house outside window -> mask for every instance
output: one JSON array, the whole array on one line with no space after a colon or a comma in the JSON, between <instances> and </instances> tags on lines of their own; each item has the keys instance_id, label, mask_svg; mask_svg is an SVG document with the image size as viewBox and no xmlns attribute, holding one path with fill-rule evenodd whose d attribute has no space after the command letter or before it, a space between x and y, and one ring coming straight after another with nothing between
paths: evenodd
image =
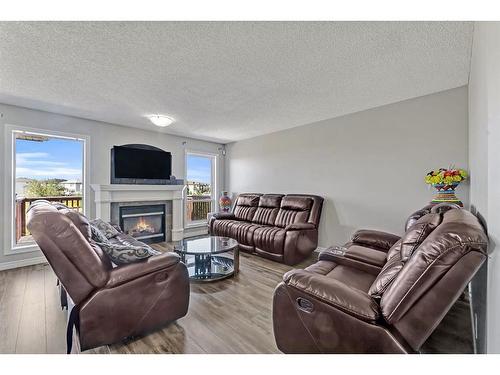
<instances>
[{"instance_id":1,"label":"house outside window","mask_svg":"<svg viewBox=\"0 0 500 375\"><path fill-rule=\"evenodd\" d=\"M57 135L33 133L25 131L19 131L13 130L13 171L12 175L14 191L13 193L14 207L12 220L14 232L13 243L13 248L33 245L34 242L26 225L26 216L31 203L39 199L43 199L53 202L59 202L82 213L84 206L83 202L84 152L84 140L75 138L64 137Z\"/></svg>"}]
</instances>

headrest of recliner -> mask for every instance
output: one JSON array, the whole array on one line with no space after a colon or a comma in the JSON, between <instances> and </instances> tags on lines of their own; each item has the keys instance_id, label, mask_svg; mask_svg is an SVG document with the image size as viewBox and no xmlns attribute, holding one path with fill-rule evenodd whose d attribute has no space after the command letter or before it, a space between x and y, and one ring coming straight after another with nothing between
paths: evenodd
<instances>
[{"instance_id":1,"label":"headrest of recliner","mask_svg":"<svg viewBox=\"0 0 500 375\"><path fill-rule=\"evenodd\" d=\"M259 207L268 208L279 208L281 204L281 202L283 195L279 194L265 194L260 197L259 203Z\"/></svg>"},{"instance_id":2,"label":"headrest of recliner","mask_svg":"<svg viewBox=\"0 0 500 375\"><path fill-rule=\"evenodd\" d=\"M260 194L240 194L237 199L236 206L246 206L257 207L259 203Z\"/></svg>"},{"instance_id":3,"label":"headrest of recliner","mask_svg":"<svg viewBox=\"0 0 500 375\"><path fill-rule=\"evenodd\" d=\"M311 209L313 202L313 201L310 197L294 196L286 196L282 198L281 203L281 209L300 211L306 211Z\"/></svg>"}]
</instances>

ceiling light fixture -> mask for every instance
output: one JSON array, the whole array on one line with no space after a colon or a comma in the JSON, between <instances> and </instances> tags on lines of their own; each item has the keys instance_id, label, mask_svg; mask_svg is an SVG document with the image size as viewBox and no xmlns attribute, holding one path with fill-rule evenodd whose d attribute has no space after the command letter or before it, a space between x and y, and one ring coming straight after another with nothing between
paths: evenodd
<instances>
[{"instance_id":1,"label":"ceiling light fixture","mask_svg":"<svg viewBox=\"0 0 500 375\"><path fill-rule=\"evenodd\" d=\"M165 127L171 125L174 121L173 119L167 116L161 115L150 115L152 116L148 116L149 120L155 125L161 127Z\"/></svg>"}]
</instances>

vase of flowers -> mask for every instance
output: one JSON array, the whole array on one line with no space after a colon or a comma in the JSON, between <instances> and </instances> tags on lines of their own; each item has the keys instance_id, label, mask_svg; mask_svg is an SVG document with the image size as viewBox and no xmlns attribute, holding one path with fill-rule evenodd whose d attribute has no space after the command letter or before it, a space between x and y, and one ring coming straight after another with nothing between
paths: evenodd
<instances>
[{"instance_id":1,"label":"vase of flowers","mask_svg":"<svg viewBox=\"0 0 500 375\"><path fill-rule=\"evenodd\" d=\"M463 206L463 203L455 196L455 190L461 182L467 178L467 174L465 170L452 168L446 169L441 167L440 169L434 170L428 173L425 177L425 182L430 185L431 185L436 189L438 193L430 203L433 203L451 202Z\"/></svg>"},{"instance_id":2,"label":"vase of flowers","mask_svg":"<svg viewBox=\"0 0 500 375\"><path fill-rule=\"evenodd\" d=\"M232 202L230 196L229 198L228 193L227 191L223 191L219 200L219 205L221 213L222 212L228 212L230 211Z\"/></svg>"}]
</instances>

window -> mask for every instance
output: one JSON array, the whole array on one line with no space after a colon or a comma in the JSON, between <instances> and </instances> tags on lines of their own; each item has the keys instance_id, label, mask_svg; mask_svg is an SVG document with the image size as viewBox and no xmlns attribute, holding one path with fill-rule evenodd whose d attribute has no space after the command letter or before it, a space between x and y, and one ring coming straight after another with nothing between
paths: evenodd
<instances>
[{"instance_id":1,"label":"window","mask_svg":"<svg viewBox=\"0 0 500 375\"><path fill-rule=\"evenodd\" d=\"M186 182L187 186L186 199L186 221L188 225L206 224L207 220L207 214L215 209L215 167L216 159L215 155L211 155L187 152L186 157Z\"/></svg>"},{"instance_id":2,"label":"window","mask_svg":"<svg viewBox=\"0 0 500 375\"><path fill-rule=\"evenodd\" d=\"M32 202L38 199L44 199L49 201L62 203L73 209L83 212L84 172L84 156L85 144L83 139L72 138L14 130L12 134L13 166L13 215L14 247L23 247L33 245L33 241L26 226L26 214Z\"/></svg>"}]
</instances>

